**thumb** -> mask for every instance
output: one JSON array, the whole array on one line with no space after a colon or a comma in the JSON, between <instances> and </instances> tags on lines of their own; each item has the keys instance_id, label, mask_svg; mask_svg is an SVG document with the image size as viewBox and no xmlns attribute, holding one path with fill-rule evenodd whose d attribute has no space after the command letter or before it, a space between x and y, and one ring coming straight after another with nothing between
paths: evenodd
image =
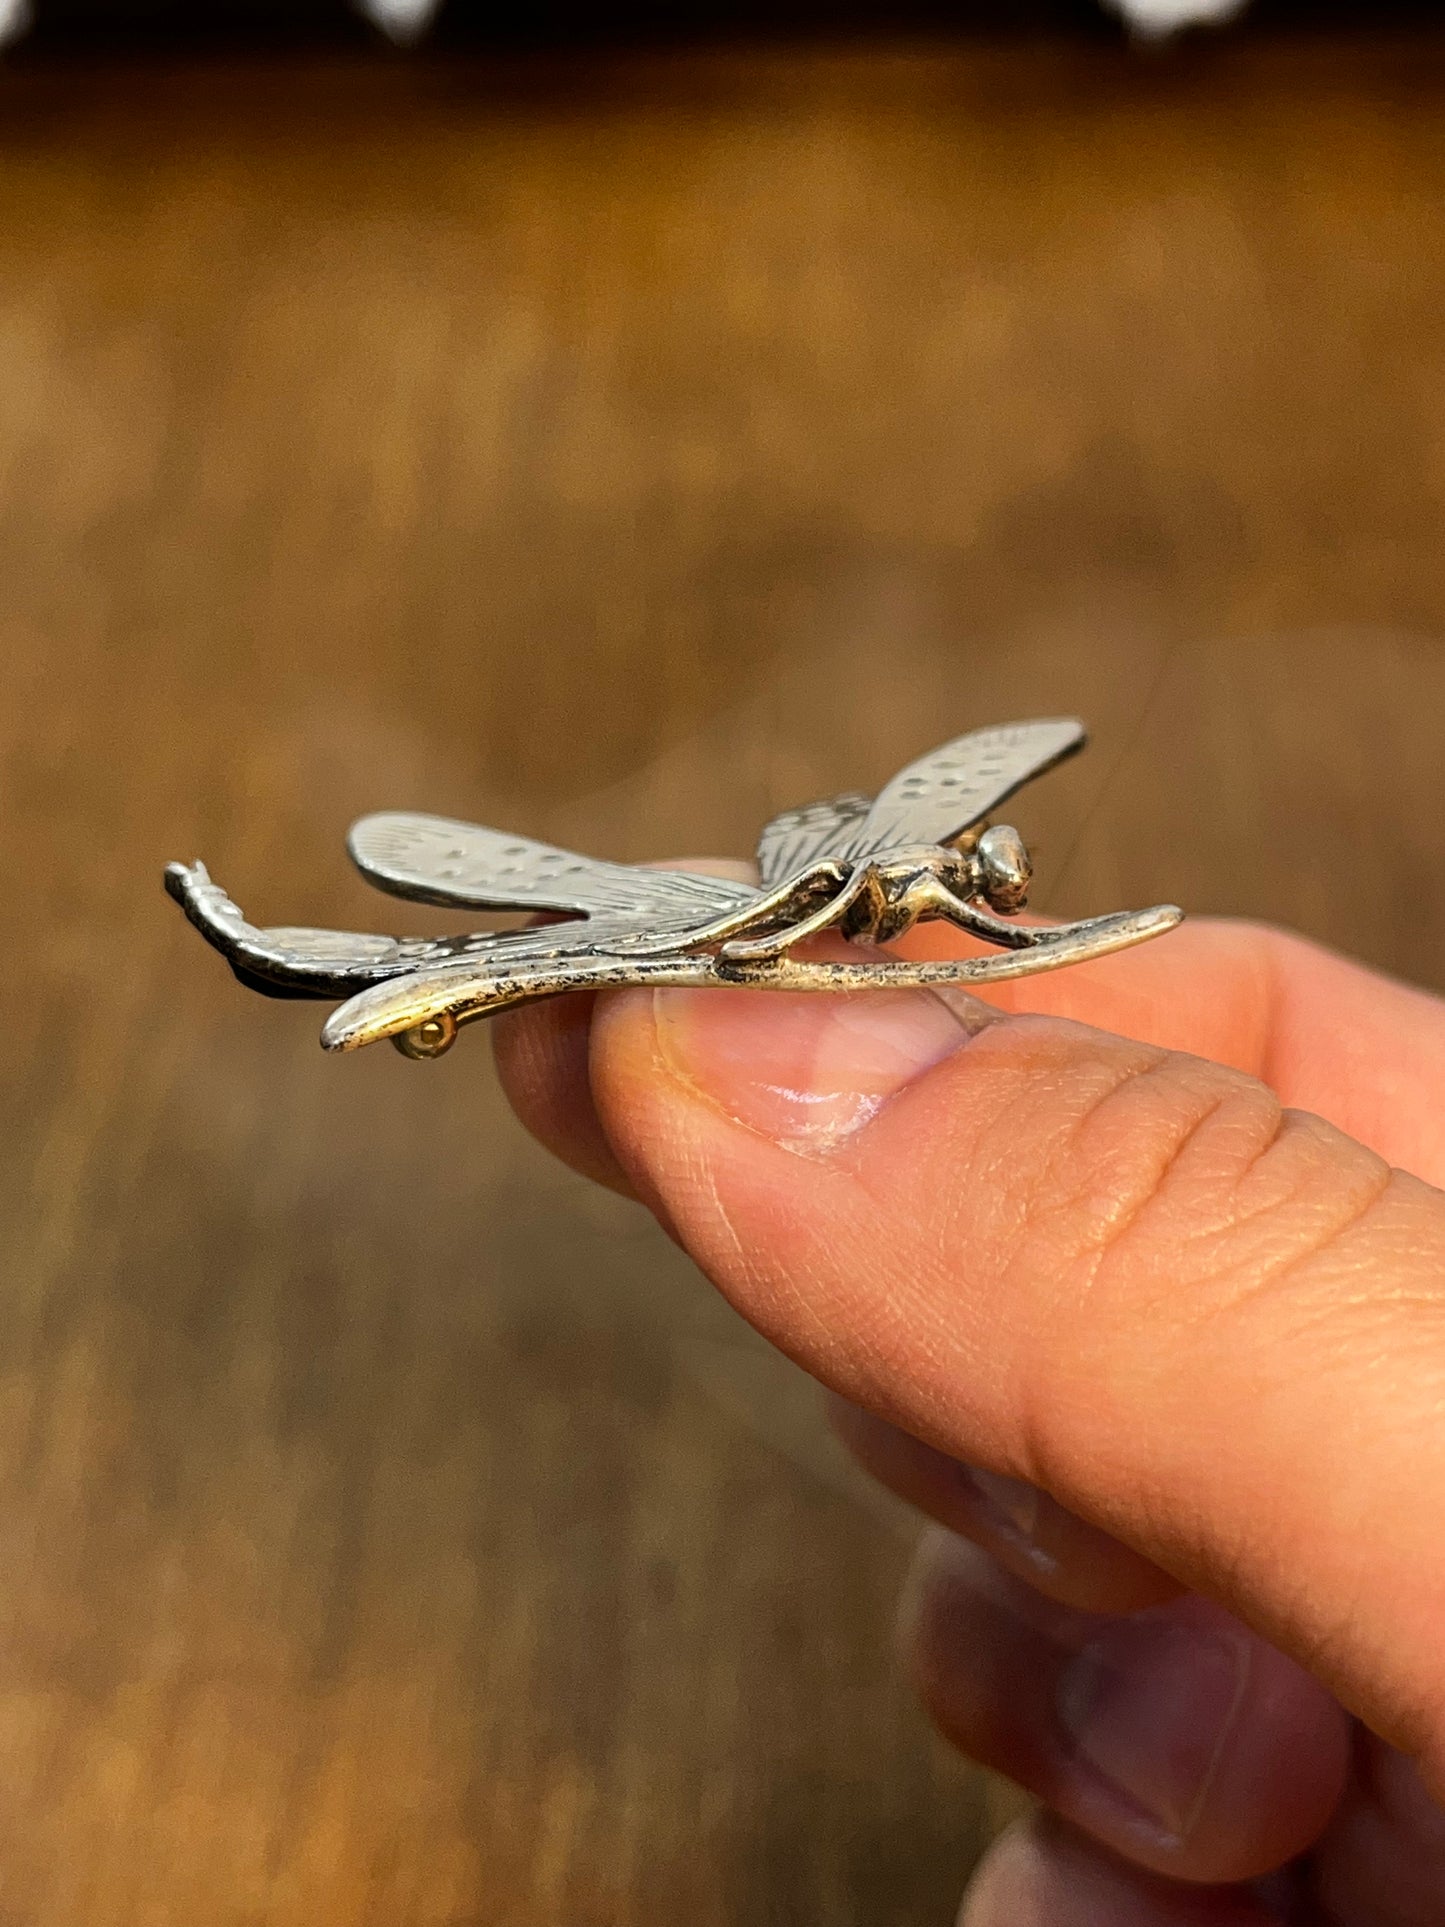
<instances>
[{"instance_id":1,"label":"thumb","mask_svg":"<svg viewBox=\"0 0 1445 1927\"><path fill-rule=\"evenodd\" d=\"M1437 1543L1445 1493L1445 1198L1310 1114L1283 1110L1266 1086L1234 1070L1050 1017L1008 1016L955 992L816 997L765 992L665 991L605 998L593 1030L592 1081L600 1118L630 1178L742 1313L832 1388L951 1454L1028 1481L1239 1613L1310 1666L1362 1717L1445 1779L1445 1557Z\"/></svg>"}]
</instances>

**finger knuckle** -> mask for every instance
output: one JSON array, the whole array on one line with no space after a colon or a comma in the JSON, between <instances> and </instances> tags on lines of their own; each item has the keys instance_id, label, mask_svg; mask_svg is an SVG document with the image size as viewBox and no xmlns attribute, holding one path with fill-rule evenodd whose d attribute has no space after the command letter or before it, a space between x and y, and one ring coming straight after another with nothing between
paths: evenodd
<instances>
[{"instance_id":1,"label":"finger knuckle","mask_svg":"<svg viewBox=\"0 0 1445 1927\"><path fill-rule=\"evenodd\" d=\"M1136 1046L1102 1054L1081 1044L1038 1066L1034 1091L1019 1102L1036 1117L1014 1116L1031 1148L1006 1218L995 1217L999 1270L1031 1303L1032 1382L1041 1387L1117 1370L1120 1357L1136 1368L1178 1372L1205 1328L1216 1327L1253 1297L1289 1283L1359 1229L1391 1182L1384 1162L1316 1118L1285 1109L1266 1086L1242 1074L1202 1060Z\"/></svg>"}]
</instances>

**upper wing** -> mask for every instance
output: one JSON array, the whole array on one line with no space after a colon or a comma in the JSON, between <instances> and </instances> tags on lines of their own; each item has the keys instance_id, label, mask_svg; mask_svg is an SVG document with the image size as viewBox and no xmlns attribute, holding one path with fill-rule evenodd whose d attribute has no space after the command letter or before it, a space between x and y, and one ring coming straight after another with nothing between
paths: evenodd
<instances>
[{"instance_id":1,"label":"upper wing","mask_svg":"<svg viewBox=\"0 0 1445 1927\"><path fill-rule=\"evenodd\" d=\"M861 823L838 846L835 854L848 863L900 844L945 843L987 814L1019 787L1081 748L1087 736L1078 719L1039 720L984 729L959 737L905 768L882 790Z\"/></svg>"},{"instance_id":2,"label":"upper wing","mask_svg":"<svg viewBox=\"0 0 1445 1927\"><path fill-rule=\"evenodd\" d=\"M562 849L458 821L411 813L378 813L355 823L347 840L352 857L369 880L396 895L439 904L536 911L547 910L633 921L644 928L707 922L757 894L751 885L684 872L641 868L590 859Z\"/></svg>"},{"instance_id":3,"label":"upper wing","mask_svg":"<svg viewBox=\"0 0 1445 1927\"><path fill-rule=\"evenodd\" d=\"M782 884L822 858L834 854L867 815L871 806L869 798L855 793L848 793L782 812L764 827L757 848L757 860L764 891Z\"/></svg>"}]
</instances>

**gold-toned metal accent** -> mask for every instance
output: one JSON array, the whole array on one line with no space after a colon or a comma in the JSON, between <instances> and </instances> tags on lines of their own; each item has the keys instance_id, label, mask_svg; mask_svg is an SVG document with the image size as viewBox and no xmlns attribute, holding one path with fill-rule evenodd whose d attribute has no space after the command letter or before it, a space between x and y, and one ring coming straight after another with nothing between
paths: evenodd
<instances>
[{"instance_id":1,"label":"gold-toned metal accent","mask_svg":"<svg viewBox=\"0 0 1445 1927\"><path fill-rule=\"evenodd\" d=\"M1008 795L1084 745L1084 727L1073 719L1051 719L974 731L912 763L871 800L852 793L782 813L765 827L758 845L760 884L606 862L462 822L402 812L365 817L350 832L350 853L368 880L395 895L442 905L560 913L568 920L530 929L427 940L251 925L200 864L168 866L165 887L246 985L273 996L345 999L322 1028L323 1046L344 1051L388 1037L408 1058L431 1059L449 1050L461 1025L524 1002L577 990L643 985L839 991L991 983L1068 965L1137 944L1174 927L1183 913L1173 904L1042 928L1005 922L1025 906L1032 866L1017 830L983 821ZM946 919L1005 952L931 964L868 956L846 963L796 955L799 945L830 929L857 943L881 945L930 919Z\"/></svg>"},{"instance_id":2,"label":"gold-toned metal accent","mask_svg":"<svg viewBox=\"0 0 1445 1927\"><path fill-rule=\"evenodd\" d=\"M416 1061L425 1061L441 1056L453 1046L458 1033L458 1024L449 1011L444 1011L409 1030L394 1035L391 1040L394 1046L403 1056Z\"/></svg>"}]
</instances>

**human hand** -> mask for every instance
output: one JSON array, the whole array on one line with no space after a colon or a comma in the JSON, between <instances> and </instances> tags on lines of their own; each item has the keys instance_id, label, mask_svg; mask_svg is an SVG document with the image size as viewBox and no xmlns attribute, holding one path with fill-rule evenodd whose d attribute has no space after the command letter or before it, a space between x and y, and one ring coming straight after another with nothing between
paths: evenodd
<instances>
[{"instance_id":1,"label":"human hand","mask_svg":"<svg viewBox=\"0 0 1445 1927\"><path fill-rule=\"evenodd\" d=\"M495 1025L499 1061L513 1103L537 1136L586 1174L641 1197L750 1321L834 1391L841 1430L866 1467L933 1517L906 1613L914 1670L934 1719L961 1748L1035 1792L1055 1816L1007 1835L985 1860L960 1916L964 1927L1433 1927L1445 1920L1445 1474L1445 1195L1445 1005L1290 937L1245 925L1194 923L1145 950L998 990L988 1006L954 993L865 993L845 1000L764 992L636 992L543 1005ZM944 955L955 938L933 925L909 938L912 953Z\"/></svg>"}]
</instances>

